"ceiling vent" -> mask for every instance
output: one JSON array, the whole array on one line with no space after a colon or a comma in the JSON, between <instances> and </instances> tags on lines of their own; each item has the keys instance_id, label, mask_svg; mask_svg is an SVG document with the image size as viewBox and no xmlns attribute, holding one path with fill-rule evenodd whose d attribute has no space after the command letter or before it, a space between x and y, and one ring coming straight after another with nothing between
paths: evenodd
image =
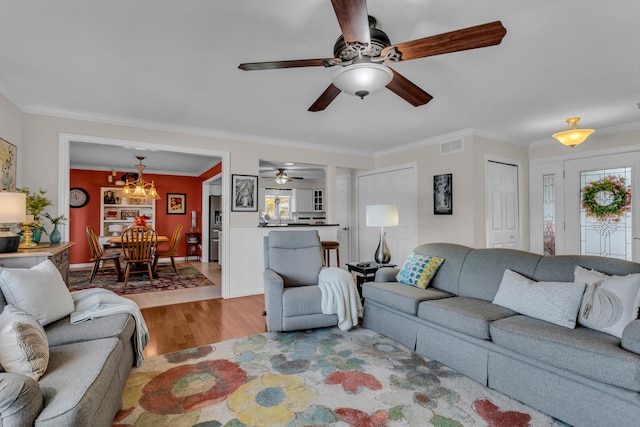
<instances>
[{"instance_id":1,"label":"ceiling vent","mask_svg":"<svg viewBox=\"0 0 640 427\"><path fill-rule=\"evenodd\" d=\"M463 139L458 139L460 140L456 140L440 144L440 153L441 155L448 154L456 152L459 152L464 150Z\"/></svg>"}]
</instances>

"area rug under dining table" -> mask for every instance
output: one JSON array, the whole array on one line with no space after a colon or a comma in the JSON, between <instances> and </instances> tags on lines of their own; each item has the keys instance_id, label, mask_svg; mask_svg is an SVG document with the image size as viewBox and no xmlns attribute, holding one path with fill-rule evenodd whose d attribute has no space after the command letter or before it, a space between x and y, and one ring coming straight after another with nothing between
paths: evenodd
<instances>
[{"instance_id":1,"label":"area rug under dining table","mask_svg":"<svg viewBox=\"0 0 640 427\"><path fill-rule=\"evenodd\" d=\"M159 277L153 279L153 283L151 283L147 275L131 275L126 288L123 281L116 281L116 272L101 269L90 284L91 269L75 270L70 270L69 290L74 291L91 288L101 288L108 289L120 295L127 295L141 293L191 288L214 285L209 279L202 274L193 266L186 262L177 263L178 274L176 274L169 264L159 264L157 272Z\"/></svg>"},{"instance_id":2,"label":"area rug under dining table","mask_svg":"<svg viewBox=\"0 0 640 427\"><path fill-rule=\"evenodd\" d=\"M358 328L346 333L334 328L287 333L265 333L154 357L144 361L142 367L131 370L123 395L123 405L112 426L220 426L231 427L254 426L437 426L441 427L466 426L516 427L523 426L565 426L558 421L496 391L487 388L437 362L422 358L403 346L368 329Z\"/></svg>"}]
</instances>

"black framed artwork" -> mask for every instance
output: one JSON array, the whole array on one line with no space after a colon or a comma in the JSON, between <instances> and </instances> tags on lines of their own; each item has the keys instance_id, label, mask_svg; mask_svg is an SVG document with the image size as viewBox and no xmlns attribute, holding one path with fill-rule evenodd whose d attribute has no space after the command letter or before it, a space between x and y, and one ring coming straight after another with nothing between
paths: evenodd
<instances>
[{"instance_id":1,"label":"black framed artwork","mask_svg":"<svg viewBox=\"0 0 640 427\"><path fill-rule=\"evenodd\" d=\"M434 191L434 215L452 215L452 174L441 174L439 175L435 175L433 179Z\"/></svg>"},{"instance_id":2,"label":"black framed artwork","mask_svg":"<svg viewBox=\"0 0 640 427\"><path fill-rule=\"evenodd\" d=\"M240 175L232 174L232 211L257 212L258 208L258 176L248 175Z\"/></svg>"}]
</instances>

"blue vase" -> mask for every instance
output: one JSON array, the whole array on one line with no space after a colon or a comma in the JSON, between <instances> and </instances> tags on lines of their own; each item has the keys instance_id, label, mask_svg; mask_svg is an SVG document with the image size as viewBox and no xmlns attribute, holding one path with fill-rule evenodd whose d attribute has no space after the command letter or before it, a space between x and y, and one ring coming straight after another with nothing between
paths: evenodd
<instances>
[{"instance_id":1,"label":"blue vase","mask_svg":"<svg viewBox=\"0 0 640 427\"><path fill-rule=\"evenodd\" d=\"M51 243L58 243L60 242L62 237L60 232L58 229L58 225L56 224L54 224L54 228L50 234L50 236L49 238Z\"/></svg>"},{"instance_id":2,"label":"blue vase","mask_svg":"<svg viewBox=\"0 0 640 427\"><path fill-rule=\"evenodd\" d=\"M32 234L32 241L36 243L38 243L40 242L42 230L39 228L34 228Z\"/></svg>"}]
</instances>

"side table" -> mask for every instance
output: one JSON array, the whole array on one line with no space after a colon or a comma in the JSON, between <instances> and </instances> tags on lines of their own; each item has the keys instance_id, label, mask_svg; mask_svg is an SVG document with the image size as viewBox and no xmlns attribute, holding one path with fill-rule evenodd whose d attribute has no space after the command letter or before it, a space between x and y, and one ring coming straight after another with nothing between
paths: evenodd
<instances>
[{"instance_id":1,"label":"side table","mask_svg":"<svg viewBox=\"0 0 640 427\"><path fill-rule=\"evenodd\" d=\"M379 264L374 261L370 261L372 262L347 263L347 268L349 272L354 272L358 273L356 276L356 282L358 291L362 297L362 284L366 282L373 281L375 277L377 270L383 267L396 267L396 264Z\"/></svg>"}]
</instances>

